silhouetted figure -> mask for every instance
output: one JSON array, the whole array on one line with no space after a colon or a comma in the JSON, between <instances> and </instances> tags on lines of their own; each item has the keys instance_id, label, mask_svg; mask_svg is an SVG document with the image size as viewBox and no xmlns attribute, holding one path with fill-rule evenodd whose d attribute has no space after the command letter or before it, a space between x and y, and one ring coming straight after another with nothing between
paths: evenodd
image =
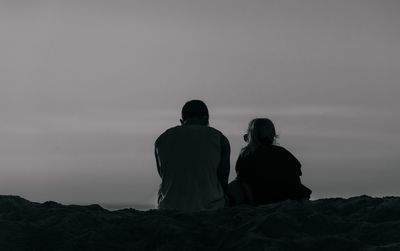
<instances>
[{"instance_id":1,"label":"silhouetted figure","mask_svg":"<svg viewBox=\"0 0 400 251\"><path fill-rule=\"evenodd\" d=\"M224 207L227 203L224 195L227 188L230 168L230 145L228 139L219 131L209 126L209 116L207 106L201 100L193 100L187 102L182 109L182 114L181 125L169 129L162 134L155 142L155 153L157 164L158 172L162 180L158 194L158 207L161 209L177 209L193 211L196 210L215 209Z\"/></svg>"},{"instance_id":2,"label":"silhouetted figure","mask_svg":"<svg viewBox=\"0 0 400 251\"><path fill-rule=\"evenodd\" d=\"M257 205L272 203L289 199L298 200L309 199L311 194L311 190L301 184L300 177L302 175L300 162L288 151L284 148L274 144L276 136L275 128L271 120L264 118L255 119L250 122L247 134L243 135L248 145L242 149L236 164L237 179L230 184L230 193L234 200L233 204L247 203Z\"/></svg>"}]
</instances>

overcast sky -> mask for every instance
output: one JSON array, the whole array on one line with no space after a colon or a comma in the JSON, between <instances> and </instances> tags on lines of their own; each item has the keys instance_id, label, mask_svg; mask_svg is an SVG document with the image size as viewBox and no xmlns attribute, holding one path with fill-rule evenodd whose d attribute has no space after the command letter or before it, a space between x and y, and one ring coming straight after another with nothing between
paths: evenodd
<instances>
[{"instance_id":1,"label":"overcast sky","mask_svg":"<svg viewBox=\"0 0 400 251\"><path fill-rule=\"evenodd\" d=\"M153 153L153 142L165 129L179 124L181 106L189 99L203 99L209 106L212 126L222 131L231 141L231 179L235 178L234 167L240 148L244 146L242 135L253 117L269 117L276 123L280 144L290 150L303 164L303 183L313 189L313 199L336 196L345 197L366 194L375 196L400 195L400 81L400 0L292 0L201 0L148 0L136 1L126 0L100 1L54 0L0 0L0 194L16 194L34 201L54 200L64 203L121 203L144 204L154 203L160 179L157 173Z\"/></svg>"}]
</instances>

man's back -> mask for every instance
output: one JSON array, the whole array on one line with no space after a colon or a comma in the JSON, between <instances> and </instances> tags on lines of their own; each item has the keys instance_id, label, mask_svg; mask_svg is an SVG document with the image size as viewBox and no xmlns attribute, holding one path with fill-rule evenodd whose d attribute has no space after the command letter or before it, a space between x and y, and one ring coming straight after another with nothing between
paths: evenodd
<instances>
[{"instance_id":1,"label":"man's back","mask_svg":"<svg viewBox=\"0 0 400 251\"><path fill-rule=\"evenodd\" d=\"M172 208L186 210L197 210L221 208L225 205L224 192L218 174L221 162L221 157L225 147L229 147L226 137L220 132L214 128L202 125L185 125L174 127L163 133L157 140L155 144L156 155L158 167L158 171L162 179L159 191L158 198L159 208Z\"/></svg>"}]
</instances>

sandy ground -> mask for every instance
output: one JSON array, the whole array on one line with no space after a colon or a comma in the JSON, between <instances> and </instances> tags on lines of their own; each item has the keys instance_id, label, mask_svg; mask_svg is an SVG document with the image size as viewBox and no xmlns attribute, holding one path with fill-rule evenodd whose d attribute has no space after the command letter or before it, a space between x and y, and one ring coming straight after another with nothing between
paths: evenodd
<instances>
[{"instance_id":1,"label":"sandy ground","mask_svg":"<svg viewBox=\"0 0 400 251\"><path fill-rule=\"evenodd\" d=\"M363 250L400 250L400 197L374 198L363 196L346 199L324 199L306 202L289 201L258 207L242 206L217 210L191 213L172 210L158 210L140 211L133 209L109 211L97 205L86 206L62 205L55 202L35 203L16 196L0 196L0 250Z\"/></svg>"}]
</instances>

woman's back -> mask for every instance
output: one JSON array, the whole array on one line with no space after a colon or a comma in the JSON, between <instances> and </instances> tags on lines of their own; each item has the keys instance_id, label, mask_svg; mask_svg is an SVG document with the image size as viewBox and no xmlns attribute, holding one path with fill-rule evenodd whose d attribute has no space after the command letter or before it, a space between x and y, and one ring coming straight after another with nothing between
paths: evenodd
<instances>
[{"instance_id":1,"label":"woman's back","mask_svg":"<svg viewBox=\"0 0 400 251\"><path fill-rule=\"evenodd\" d=\"M302 175L300 162L288 151L285 148L275 145L277 134L276 136L275 127L272 121L266 118L257 118L252 120L249 124L247 132L244 136L244 140L248 143L242 150L236 164L237 180L231 183L233 188L236 183L243 187L250 186L251 194L248 199L241 199L234 191L229 195L236 204L245 203L260 205L290 199L302 200L310 198L311 190L301 184L300 177Z\"/></svg>"},{"instance_id":2,"label":"woman's back","mask_svg":"<svg viewBox=\"0 0 400 251\"><path fill-rule=\"evenodd\" d=\"M238 159L235 168L238 176L238 180L248 184L252 187L254 198L256 204L264 204L283 200L298 197L294 191L300 186L301 166L300 162L288 151L284 148L279 146L264 143L257 148L254 152L245 156L241 155Z\"/></svg>"}]
</instances>

